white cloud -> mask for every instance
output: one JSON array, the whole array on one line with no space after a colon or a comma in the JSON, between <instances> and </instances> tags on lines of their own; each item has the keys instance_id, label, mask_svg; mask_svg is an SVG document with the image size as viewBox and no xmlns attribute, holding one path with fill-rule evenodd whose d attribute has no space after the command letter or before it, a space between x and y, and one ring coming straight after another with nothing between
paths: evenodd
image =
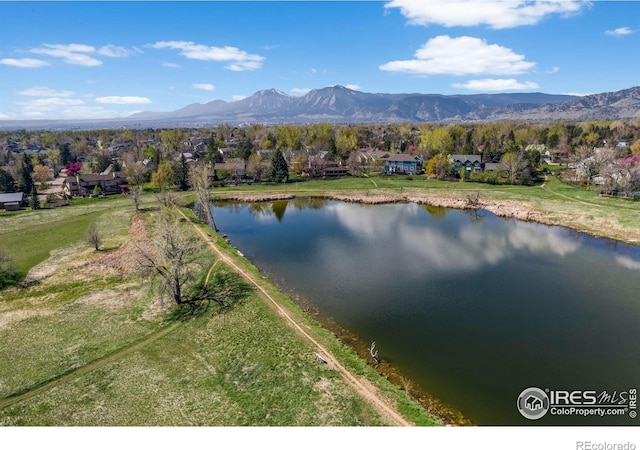
<instances>
[{"instance_id":1,"label":"white cloud","mask_svg":"<svg viewBox=\"0 0 640 450\"><path fill-rule=\"evenodd\" d=\"M248 53L235 47L227 46L222 47L210 46L199 44L189 41L159 41L151 45L152 48L161 49L169 48L170 49L179 50L181 55L187 58L206 61L210 61L231 62L226 68L233 71L255 70L261 68L265 57L258 55Z\"/></svg>"},{"instance_id":2,"label":"white cloud","mask_svg":"<svg viewBox=\"0 0 640 450\"><path fill-rule=\"evenodd\" d=\"M7 114L1 113L0 114L0 120L11 119L12 117L12 116Z\"/></svg>"},{"instance_id":3,"label":"white cloud","mask_svg":"<svg viewBox=\"0 0 640 450\"><path fill-rule=\"evenodd\" d=\"M60 110L60 113L63 117L68 118L99 119L104 118L109 118L122 117L123 115L111 110L100 107L79 106Z\"/></svg>"},{"instance_id":4,"label":"white cloud","mask_svg":"<svg viewBox=\"0 0 640 450\"><path fill-rule=\"evenodd\" d=\"M562 93L562 95L568 95L581 97L591 95L593 95L593 93L582 93L568 92L564 92L566 93Z\"/></svg>"},{"instance_id":5,"label":"white cloud","mask_svg":"<svg viewBox=\"0 0 640 450\"><path fill-rule=\"evenodd\" d=\"M348 84L344 86L348 89L355 90L359 90L360 88L360 86L356 84Z\"/></svg>"},{"instance_id":6,"label":"white cloud","mask_svg":"<svg viewBox=\"0 0 640 450\"><path fill-rule=\"evenodd\" d=\"M515 79L478 79L476 80L470 80L465 83L457 83L452 85L453 87L481 91L496 91L519 90L525 90L538 89L539 85L533 82L520 82Z\"/></svg>"},{"instance_id":7,"label":"white cloud","mask_svg":"<svg viewBox=\"0 0 640 450\"><path fill-rule=\"evenodd\" d=\"M611 36L620 37L632 34L638 31L638 30L631 29L630 27L623 27L612 30L607 30L604 34Z\"/></svg>"},{"instance_id":8,"label":"white cloud","mask_svg":"<svg viewBox=\"0 0 640 450\"><path fill-rule=\"evenodd\" d=\"M16 94L25 96L40 97L67 97L75 95L74 91L61 91L42 86L34 86L34 87L20 91L17 91Z\"/></svg>"},{"instance_id":9,"label":"white cloud","mask_svg":"<svg viewBox=\"0 0 640 450\"><path fill-rule=\"evenodd\" d=\"M163 67L174 68L180 68L181 66L175 63L167 62L163 63L162 64Z\"/></svg>"},{"instance_id":10,"label":"white cloud","mask_svg":"<svg viewBox=\"0 0 640 450\"><path fill-rule=\"evenodd\" d=\"M293 88L289 91L294 95L304 95L311 91L311 88Z\"/></svg>"},{"instance_id":11,"label":"white cloud","mask_svg":"<svg viewBox=\"0 0 640 450\"><path fill-rule=\"evenodd\" d=\"M8 65L16 67L25 68L35 68L42 67L51 65L47 62L42 60L30 58L15 59L11 58L0 59L0 64Z\"/></svg>"},{"instance_id":12,"label":"white cloud","mask_svg":"<svg viewBox=\"0 0 640 450\"><path fill-rule=\"evenodd\" d=\"M39 99L26 102L15 102L22 108L14 114L12 118L17 119L23 118L42 119L95 119L120 117L124 115L118 112L99 106L88 106L82 100L63 98L50 98L46 99Z\"/></svg>"},{"instance_id":13,"label":"white cloud","mask_svg":"<svg viewBox=\"0 0 640 450\"><path fill-rule=\"evenodd\" d=\"M82 105L85 101L78 99L63 98L55 97L45 98L21 102L16 102L17 105L29 107L48 107L69 106Z\"/></svg>"},{"instance_id":14,"label":"white cloud","mask_svg":"<svg viewBox=\"0 0 640 450\"><path fill-rule=\"evenodd\" d=\"M238 61L225 66L226 69L234 71L250 71L260 69L262 66L262 62L254 61Z\"/></svg>"},{"instance_id":15,"label":"white cloud","mask_svg":"<svg viewBox=\"0 0 640 450\"><path fill-rule=\"evenodd\" d=\"M197 89L199 89L208 91L212 91L216 88L215 87L213 84L207 83L194 83L196 84L192 84L192 88Z\"/></svg>"},{"instance_id":16,"label":"white cloud","mask_svg":"<svg viewBox=\"0 0 640 450\"><path fill-rule=\"evenodd\" d=\"M426 75L446 74L453 75L486 74L507 75L524 73L533 68L536 63L525 61L525 56L514 53L511 49L494 44L488 44L485 40L467 36L452 38L446 35L442 35L431 39L415 52L415 60L408 60L392 61L379 66L380 70Z\"/></svg>"},{"instance_id":17,"label":"white cloud","mask_svg":"<svg viewBox=\"0 0 640 450\"><path fill-rule=\"evenodd\" d=\"M385 8L399 8L400 12L408 19L410 24L426 26L432 24L442 25L447 27L487 25L495 29L502 29L520 26L537 24L547 16L557 14L566 16L578 13L591 4L587 0L482 0L392 0L385 4Z\"/></svg>"},{"instance_id":18,"label":"white cloud","mask_svg":"<svg viewBox=\"0 0 640 450\"><path fill-rule=\"evenodd\" d=\"M97 53L104 56L113 57L125 57L131 54L133 52L125 48L109 44L100 48Z\"/></svg>"},{"instance_id":19,"label":"white cloud","mask_svg":"<svg viewBox=\"0 0 640 450\"><path fill-rule=\"evenodd\" d=\"M20 108L19 112L15 114L15 118L50 118L54 119L67 118L104 118L117 116L118 114L100 107L92 107L86 106L84 101L79 99L51 97L25 101L15 102Z\"/></svg>"},{"instance_id":20,"label":"white cloud","mask_svg":"<svg viewBox=\"0 0 640 450\"><path fill-rule=\"evenodd\" d=\"M245 95L232 95L232 97L231 97L233 101L237 101L242 100L248 97Z\"/></svg>"},{"instance_id":21,"label":"white cloud","mask_svg":"<svg viewBox=\"0 0 640 450\"><path fill-rule=\"evenodd\" d=\"M147 104L151 103L151 100L145 97L133 96L107 96L105 97L99 97L95 99L96 102L106 104L118 104L122 105L127 104Z\"/></svg>"},{"instance_id":22,"label":"white cloud","mask_svg":"<svg viewBox=\"0 0 640 450\"><path fill-rule=\"evenodd\" d=\"M41 54L58 58L69 64L85 66L89 67L102 65L103 62L87 54L96 52L95 48L91 46L82 44L69 44L65 45L57 44L44 44L43 47L30 49L32 53Z\"/></svg>"}]
</instances>

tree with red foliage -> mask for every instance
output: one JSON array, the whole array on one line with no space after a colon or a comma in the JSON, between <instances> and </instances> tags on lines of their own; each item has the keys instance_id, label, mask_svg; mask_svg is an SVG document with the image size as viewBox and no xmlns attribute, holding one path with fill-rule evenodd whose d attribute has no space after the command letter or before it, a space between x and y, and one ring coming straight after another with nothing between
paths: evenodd
<instances>
[{"instance_id":1,"label":"tree with red foliage","mask_svg":"<svg viewBox=\"0 0 640 450\"><path fill-rule=\"evenodd\" d=\"M73 176L77 174L81 169L82 167L82 163L80 162L70 162L65 166L66 170L67 176Z\"/></svg>"}]
</instances>

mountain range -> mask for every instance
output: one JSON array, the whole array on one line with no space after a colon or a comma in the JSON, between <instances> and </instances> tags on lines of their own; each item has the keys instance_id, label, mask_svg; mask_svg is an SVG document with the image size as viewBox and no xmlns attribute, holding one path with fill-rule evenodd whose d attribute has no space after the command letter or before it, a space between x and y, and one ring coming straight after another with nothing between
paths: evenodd
<instances>
[{"instance_id":1,"label":"mountain range","mask_svg":"<svg viewBox=\"0 0 640 450\"><path fill-rule=\"evenodd\" d=\"M583 96L546 94L542 93L516 93L461 95L364 93L338 85L309 91L305 96L295 97L275 89L259 91L247 98L233 102L218 100L203 104L192 104L176 111L163 113L143 112L129 116L129 120L140 121L154 120L200 123L243 123L299 123L322 122L347 123L378 123L407 121L416 122L446 122L512 120L587 120L640 118L640 86L621 91Z\"/></svg>"},{"instance_id":2,"label":"mountain range","mask_svg":"<svg viewBox=\"0 0 640 450\"><path fill-rule=\"evenodd\" d=\"M15 128L85 128L118 127L142 128L155 127L200 127L225 123L234 125L252 123L272 124L325 122L334 123L438 122L443 123L510 120L519 121L554 121L558 120L575 121L640 118L640 86L619 91L582 96L535 93L510 93L463 95L365 93L337 85L313 90L300 97L292 96L276 89L262 90L242 100L231 102L216 100L204 104L196 103L171 112L142 112L118 119L62 121L0 121L0 129Z\"/></svg>"}]
</instances>

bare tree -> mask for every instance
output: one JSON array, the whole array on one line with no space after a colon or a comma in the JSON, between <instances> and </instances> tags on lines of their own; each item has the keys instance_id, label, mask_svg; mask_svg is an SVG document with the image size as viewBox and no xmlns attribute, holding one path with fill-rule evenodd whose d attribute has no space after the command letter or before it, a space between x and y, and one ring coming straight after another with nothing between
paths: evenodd
<instances>
[{"instance_id":1,"label":"bare tree","mask_svg":"<svg viewBox=\"0 0 640 450\"><path fill-rule=\"evenodd\" d=\"M526 181L530 175L528 169L528 162L522 153L519 152L515 153L505 153L501 159L503 171L510 184L516 184L519 182Z\"/></svg>"},{"instance_id":2,"label":"bare tree","mask_svg":"<svg viewBox=\"0 0 640 450\"><path fill-rule=\"evenodd\" d=\"M0 289L13 284L17 279L17 275L14 263L14 258L5 251L4 249L0 248Z\"/></svg>"},{"instance_id":3,"label":"bare tree","mask_svg":"<svg viewBox=\"0 0 640 450\"><path fill-rule=\"evenodd\" d=\"M191 168L190 173L190 180L197 197L199 206L198 213L201 219L205 221L212 228L216 231L218 231L214 218L209 189L209 168L205 165L199 165Z\"/></svg>"},{"instance_id":4,"label":"bare tree","mask_svg":"<svg viewBox=\"0 0 640 450\"><path fill-rule=\"evenodd\" d=\"M376 347L375 341L373 341L369 349L369 352L376 364L379 364L378 354L378 350L374 347Z\"/></svg>"},{"instance_id":5,"label":"bare tree","mask_svg":"<svg viewBox=\"0 0 640 450\"><path fill-rule=\"evenodd\" d=\"M186 307L191 314L201 311L205 311L212 302L216 304L219 310L229 309L244 298L249 288L238 275L220 270L206 272L207 253L202 251L202 242L181 225L181 219L176 210L165 208L158 215L155 221L155 228L153 236L153 254L138 247L144 259L144 267L151 270L159 280L158 289L161 297L168 297L179 307Z\"/></svg>"},{"instance_id":6,"label":"bare tree","mask_svg":"<svg viewBox=\"0 0 640 450\"><path fill-rule=\"evenodd\" d=\"M136 212L139 211L142 193L142 188L139 186L134 186L130 191L131 196Z\"/></svg>"},{"instance_id":7,"label":"bare tree","mask_svg":"<svg viewBox=\"0 0 640 450\"><path fill-rule=\"evenodd\" d=\"M466 195L466 205L473 208L479 207L482 205L481 204L480 200L482 196L482 192L478 190L470 193Z\"/></svg>"},{"instance_id":8,"label":"bare tree","mask_svg":"<svg viewBox=\"0 0 640 450\"><path fill-rule=\"evenodd\" d=\"M102 234L99 228L95 222L92 222L87 230L86 237L88 243L94 247L97 252L102 244Z\"/></svg>"}]
</instances>

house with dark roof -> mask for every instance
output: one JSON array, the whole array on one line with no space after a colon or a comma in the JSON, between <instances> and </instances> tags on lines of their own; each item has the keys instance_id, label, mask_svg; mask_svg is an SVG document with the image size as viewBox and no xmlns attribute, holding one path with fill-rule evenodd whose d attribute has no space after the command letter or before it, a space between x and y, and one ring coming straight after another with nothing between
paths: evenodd
<instances>
[{"instance_id":1,"label":"house with dark roof","mask_svg":"<svg viewBox=\"0 0 640 450\"><path fill-rule=\"evenodd\" d=\"M422 157L408 154L390 154L385 160L385 174L407 174L412 175L421 173L423 169L423 162Z\"/></svg>"},{"instance_id":2,"label":"house with dark roof","mask_svg":"<svg viewBox=\"0 0 640 450\"><path fill-rule=\"evenodd\" d=\"M220 172L228 172L228 175L234 178L240 178L245 176L246 172L246 161L241 158L231 158L222 163L214 163L214 173L217 178L220 178Z\"/></svg>"},{"instance_id":3,"label":"house with dark roof","mask_svg":"<svg viewBox=\"0 0 640 450\"><path fill-rule=\"evenodd\" d=\"M332 178L346 176L349 174L348 168L334 161L331 161L318 158L312 158L309 162L309 167L302 169L302 177L327 178Z\"/></svg>"},{"instance_id":4,"label":"house with dark roof","mask_svg":"<svg viewBox=\"0 0 640 450\"><path fill-rule=\"evenodd\" d=\"M455 169L457 173L462 167L466 168L467 172L479 172L483 170L484 166L481 159L481 155L461 155L451 155L452 158L455 164Z\"/></svg>"},{"instance_id":5,"label":"house with dark roof","mask_svg":"<svg viewBox=\"0 0 640 450\"><path fill-rule=\"evenodd\" d=\"M128 186L126 177L121 176L120 172L113 172L106 175L96 174L91 174L77 175L65 178L62 188L65 195L75 197L83 197L92 195L96 187L99 187L102 195L108 195L122 193L126 192Z\"/></svg>"},{"instance_id":6,"label":"house with dark roof","mask_svg":"<svg viewBox=\"0 0 640 450\"><path fill-rule=\"evenodd\" d=\"M7 211L14 211L18 210L23 206L25 202L25 198L23 192L17 193L4 193L0 194L0 209L3 209Z\"/></svg>"}]
</instances>

